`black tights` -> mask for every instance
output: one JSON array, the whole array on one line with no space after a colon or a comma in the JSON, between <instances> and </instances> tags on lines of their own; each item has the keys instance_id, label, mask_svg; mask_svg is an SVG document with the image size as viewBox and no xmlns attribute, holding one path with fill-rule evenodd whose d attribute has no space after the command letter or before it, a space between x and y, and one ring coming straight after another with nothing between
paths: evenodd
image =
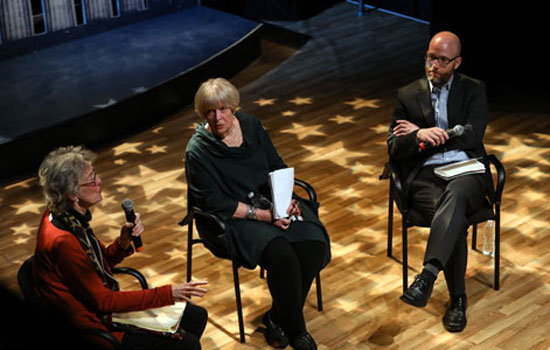
<instances>
[{"instance_id":1,"label":"black tights","mask_svg":"<svg viewBox=\"0 0 550 350\"><path fill-rule=\"evenodd\" d=\"M289 336L299 335L306 331L303 309L305 301L313 280L319 272L325 257L325 244L317 241L308 241L289 243L284 237L278 237L271 241L263 251L260 260L260 265L267 270L267 282L273 301L270 313L273 320L281 325Z\"/></svg>"}]
</instances>

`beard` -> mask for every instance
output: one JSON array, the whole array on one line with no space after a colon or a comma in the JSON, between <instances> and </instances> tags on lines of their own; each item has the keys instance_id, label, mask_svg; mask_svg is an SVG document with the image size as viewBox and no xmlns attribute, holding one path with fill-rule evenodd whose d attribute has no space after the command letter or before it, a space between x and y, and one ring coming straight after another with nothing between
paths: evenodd
<instances>
[{"instance_id":1,"label":"beard","mask_svg":"<svg viewBox=\"0 0 550 350\"><path fill-rule=\"evenodd\" d=\"M441 74L441 72L436 72L432 70L432 67L427 64L426 63L425 70L427 79L431 82L431 84L439 88L443 87L450 79L451 75L453 74Z\"/></svg>"}]
</instances>

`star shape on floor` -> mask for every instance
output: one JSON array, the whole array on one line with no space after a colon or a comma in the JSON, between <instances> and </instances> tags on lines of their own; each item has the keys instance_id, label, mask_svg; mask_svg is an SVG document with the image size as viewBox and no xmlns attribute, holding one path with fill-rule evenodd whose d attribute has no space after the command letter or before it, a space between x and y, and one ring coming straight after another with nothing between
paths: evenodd
<instances>
[{"instance_id":1,"label":"star shape on floor","mask_svg":"<svg viewBox=\"0 0 550 350\"><path fill-rule=\"evenodd\" d=\"M29 226L26 222L18 226L13 226L9 229L13 231L13 235L23 234L28 236L32 235L37 228L34 226Z\"/></svg>"},{"instance_id":2,"label":"star shape on floor","mask_svg":"<svg viewBox=\"0 0 550 350\"><path fill-rule=\"evenodd\" d=\"M275 101L275 99L267 99L261 98L253 102L255 103L262 107L265 106L269 105L273 105Z\"/></svg>"},{"instance_id":3,"label":"star shape on floor","mask_svg":"<svg viewBox=\"0 0 550 350\"><path fill-rule=\"evenodd\" d=\"M129 192L129 188L125 186L121 186L116 189L116 193L117 192L121 194L125 194Z\"/></svg>"},{"instance_id":4,"label":"star shape on floor","mask_svg":"<svg viewBox=\"0 0 550 350\"><path fill-rule=\"evenodd\" d=\"M530 203L538 201L546 200L547 196L543 191L536 191L532 189L528 189L524 190L521 192L523 197L524 197L529 200Z\"/></svg>"},{"instance_id":5,"label":"star shape on floor","mask_svg":"<svg viewBox=\"0 0 550 350\"><path fill-rule=\"evenodd\" d=\"M150 152L152 154L163 153L167 153L167 149L166 151L167 146L162 146L152 145L152 146L146 149L146 151Z\"/></svg>"},{"instance_id":6,"label":"star shape on floor","mask_svg":"<svg viewBox=\"0 0 550 350\"><path fill-rule=\"evenodd\" d=\"M378 168L371 165L360 163L362 162L355 162L354 164L349 167L349 170L350 168L352 174L360 174L360 173L372 175L376 172Z\"/></svg>"},{"instance_id":7,"label":"star shape on floor","mask_svg":"<svg viewBox=\"0 0 550 350\"><path fill-rule=\"evenodd\" d=\"M306 126L302 124L293 122L292 124L292 128L283 130L281 132L294 134L297 136L298 140L301 140L309 136L325 136L327 135L323 132L317 130L323 126L320 124L313 125L309 126Z\"/></svg>"},{"instance_id":8,"label":"star shape on floor","mask_svg":"<svg viewBox=\"0 0 550 350\"><path fill-rule=\"evenodd\" d=\"M309 97L304 98L300 97L297 97L288 101L297 105L310 104L312 104L311 98Z\"/></svg>"},{"instance_id":9,"label":"star shape on floor","mask_svg":"<svg viewBox=\"0 0 550 350\"><path fill-rule=\"evenodd\" d=\"M372 108L380 108L379 104L377 104L381 101L378 99L370 99L356 98L352 101L347 101L343 103L349 105L353 106L353 109L356 110L367 107Z\"/></svg>"},{"instance_id":10,"label":"star shape on floor","mask_svg":"<svg viewBox=\"0 0 550 350\"><path fill-rule=\"evenodd\" d=\"M515 168L519 169L515 173L514 171L514 176L519 177L525 177L530 179L534 181L538 180L543 181L550 175L542 171L536 166L524 167L519 167L519 166Z\"/></svg>"},{"instance_id":11,"label":"star shape on floor","mask_svg":"<svg viewBox=\"0 0 550 350\"><path fill-rule=\"evenodd\" d=\"M14 239L14 243L18 245L21 244L25 244L32 238L30 237L21 237Z\"/></svg>"},{"instance_id":12,"label":"star shape on floor","mask_svg":"<svg viewBox=\"0 0 550 350\"><path fill-rule=\"evenodd\" d=\"M122 154L128 153L132 153L139 154L142 152L138 149L139 146L143 144L143 142L137 142L133 143L127 142L113 148L114 153L114 157L116 157Z\"/></svg>"},{"instance_id":13,"label":"star shape on floor","mask_svg":"<svg viewBox=\"0 0 550 350\"><path fill-rule=\"evenodd\" d=\"M170 260L179 258L184 259L185 259L186 255L185 256L185 251L182 250L177 248L173 248L173 249L164 253L170 256Z\"/></svg>"},{"instance_id":14,"label":"star shape on floor","mask_svg":"<svg viewBox=\"0 0 550 350\"><path fill-rule=\"evenodd\" d=\"M287 117L293 116L297 113L296 112L289 110L282 112L282 116L289 116Z\"/></svg>"},{"instance_id":15,"label":"star shape on floor","mask_svg":"<svg viewBox=\"0 0 550 350\"><path fill-rule=\"evenodd\" d=\"M11 205L12 208L17 209L15 215L18 215L24 213L33 213L38 214L40 215L43 211L44 207L44 203L40 202L35 202L29 199L27 199L24 203Z\"/></svg>"},{"instance_id":16,"label":"star shape on floor","mask_svg":"<svg viewBox=\"0 0 550 350\"><path fill-rule=\"evenodd\" d=\"M157 185L160 183L171 183L170 190L181 190L186 188L186 185L177 179L181 174L183 170L178 168L170 170L159 172L144 165L139 165L139 176L134 180L133 184L142 186L146 196L146 200L150 200L160 192L166 189L165 187Z\"/></svg>"},{"instance_id":17,"label":"star shape on floor","mask_svg":"<svg viewBox=\"0 0 550 350\"><path fill-rule=\"evenodd\" d=\"M357 152L346 149L342 140L327 145L323 144L319 146L309 145L301 145L310 152L310 156L305 156L303 160L306 162L311 161L311 162L322 161L329 161L347 169L349 167L349 163L353 160L357 161L356 158L361 158L371 155L367 152Z\"/></svg>"},{"instance_id":18,"label":"star shape on floor","mask_svg":"<svg viewBox=\"0 0 550 350\"><path fill-rule=\"evenodd\" d=\"M355 123L354 118L353 116L343 116L338 114L335 117L328 119L335 122L340 125L340 124L349 123Z\"/></svg>"},{"instance_id":19,"label":"star shape on floor","mask_svg":"<svg viewBox=\"0 0 550 350\"><path fill-rule=\"evenodd\" d=\"M3 188L6 190L7 190L20 187L23 188L30 188L30 184L34 181L37 180L37 177L34 177L21 181L13 183Z\"/></svg>"},{"instance_id":20,"label":"star shape on floor","mask_svg":"<svg viewBox=\"0 0 550 350\"><path fill-rule=\"evenodd\" d=\"M538 162L544 160L544 154L548 151L548 147L532 146L524 142L526 137L524 139L517 136L506 133L501 135L504 140L507 140L507 143L502 145L489 144L485 143L489 153L500 153L499 159L503 162L507 162L509 163L517 161L523 161L527 159L533 160Z\"/></svg>"},{"instance_id":21,"label":"star shape on floor","mask_svg":"<svg viewBox=\"0 0 550 350\"><path fill-rule=\"evenodd\" d=\"M384 124L377 124L376 126L370 127L370 130L373 130L375 133L380 134L387 134L389 129L389 126Z\"/></svg>"},{"instance_id":22,"label":"star shape on floor","mask_svg":"<svg viewBox=\"0 0 550 350\"><path fill-rule=\"evenodd\" d=\"M361 192L351 187L346 188L338 190L334 192L335 196L340 199L360 198L362 198Z\"/></svg>"}]
</instances>

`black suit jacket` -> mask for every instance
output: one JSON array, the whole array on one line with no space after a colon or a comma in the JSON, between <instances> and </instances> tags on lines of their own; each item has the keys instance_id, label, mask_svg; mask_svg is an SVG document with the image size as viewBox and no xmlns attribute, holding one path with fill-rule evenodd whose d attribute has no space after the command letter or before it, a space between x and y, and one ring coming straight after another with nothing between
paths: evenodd
<instances>
[{"instance_id":1,"label":"black suit jacket","mask_svg":"<svg viewBox=\"0 0 550 350\"><path fill-rule=\"evenodd\" d=\"M484 157L486 153L483 144L483 138L488 122L488 106L484 82L463 75L455 73L448 96L447 109L449 129L459 124L465 127L463 135L451 139L443 145L423 151L420 150L416 137L417 131L404 136L396 137L393 133L393 129L397 124L396 120L403 119L407 120L422 128L435 127L434 110L432 106L428 81L425 77L417 80L399 90L388 134L387 142L390 161L397 165L406 190L415 177L425 160L431 155L438 152L456 149L464 150L470 158ZM488 161L484 159L487 170L484 181L488 193L492 198L493 188Z\"/></svg>"}]
</instances>

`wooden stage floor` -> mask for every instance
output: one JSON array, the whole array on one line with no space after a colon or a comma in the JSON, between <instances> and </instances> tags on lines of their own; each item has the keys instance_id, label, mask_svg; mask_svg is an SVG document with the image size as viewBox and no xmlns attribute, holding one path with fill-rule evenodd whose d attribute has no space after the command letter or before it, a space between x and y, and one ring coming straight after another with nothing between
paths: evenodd
<instances>
[{"instance_id":1,"label":"wooden stage floor","mask_svg":"<svg viewBox=\"0 0 550 350\"><path fill-rule=\"evenodd\" d=\"M331 235L333 260L322 273L324 312L317 312L313 286L305 308L306 324L322 350L389 349L454 349L541 350L550 348L550 231L549 227L550 163L550 113L519 96L491 100L490 126L485 136L486 149L500 158L508 173L502 205L501 290L496 292L489 286L493 275L492 260L475 251L470 251L467 275L468 325L463 333L452 334L445 331L441 321L447 299L447 289L442 276L437 280L432 298L425 308L417 309L401 302L400 232L398 219L393 259L386 257L387 182L377 180L387 158L385 140L397 88L422 75L423 56L429 37L429 26L379 12L357 18L354 5L341 3L306 21L283 24L289 29L312 36L306 44L297 50L277 42L263 40L263 55L232 79L241 90L242 110L257 116L263 121L280 153L288 165L295 167L297 176L315 185L321 204L321 218ZM128 258L125 265L139 268L153 285L184 282L186 261L185 229L176 224L186 213L186 184L183 162L184 149L198 120L190 106L158 124L119 143L95 150L99 156L96 168L103 181L104 201L93 210L95 231L105 243L114 240L125 217L119 205L125 197L132 198L146 225L144 239L145 251ZM209 322L202 341L203 349L268 349L263 336L257 329L270 300L265 282L258 277L258 271L240 270L247 344L238 343L238 330L230 263L215 258L201 246L195 249L194 278L210 280L210 293L198 302L209 310ZM44 206L36 177L31 174L1 185L0 210L0 283L17 292L16 272L22 262L33 254L37 225ZM411 229L409 241L409 279L420 270L427 234L427 229ZM138 288L123 280L124 288Z\"/></svg>"}]
</instances>

